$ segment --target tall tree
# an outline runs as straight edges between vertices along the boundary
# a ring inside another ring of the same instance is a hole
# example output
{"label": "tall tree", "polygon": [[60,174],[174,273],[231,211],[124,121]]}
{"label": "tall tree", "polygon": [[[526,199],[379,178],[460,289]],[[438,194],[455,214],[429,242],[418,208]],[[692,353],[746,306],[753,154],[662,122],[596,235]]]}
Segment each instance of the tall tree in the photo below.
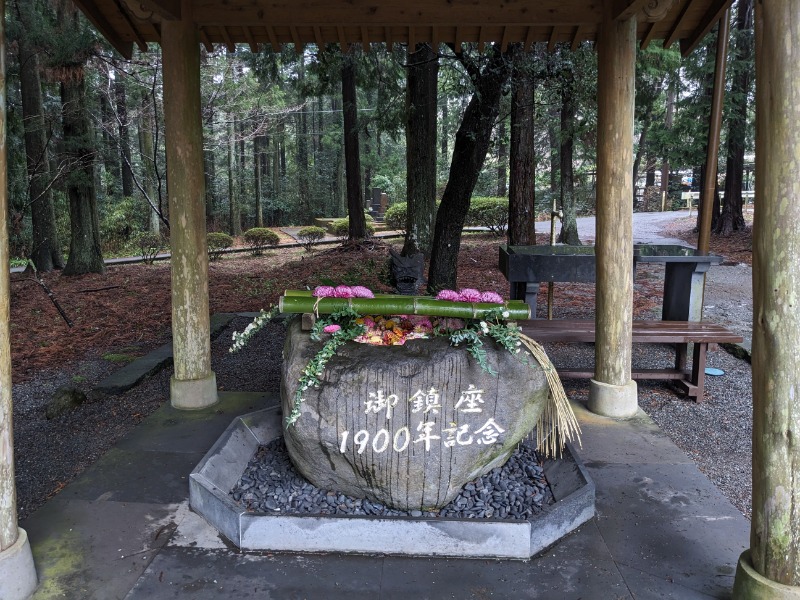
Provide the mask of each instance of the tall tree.
{"label": "tall tree", "polygon": [[366,238],[366,222],[364,212],[359,149],[359,132],[358,128],[356,83],[355,79],[354,48],[352,47],[343,55],[342,70],[342,100],[343,104],[344,144],[347,195],[347,204],[349,221],[348,240],[360,240]]}
{"label": "tall tree", "polygon": [[131,197],[134,190],[130,137],[129,130],[129,121],[127,105],[127,94],[124,79],[125,75],[118,68],[115,72],[114,92],[118,130],[120,165],[122,177],[122,184],[123,196],[127,197]]}
{"label": "tall tree", "polygon": [[28,177],[28,193],[32,219],[32,245],[30,257],[39,272],[48,272],[55,268],[60,270],[64,266],[57,234],[52,192],[52,180],[43,104],[39,62],[37,52],[28,36],[33,26],[32,4],[17,1],[14,5],[20,25],[20,33],[17,43],[20,67],[20,80],[25,138],[25,146]]}
{"label": "tall tree", "polygon": [[497,184],[496,197],[504,197],[507,195],[508,153],[509,152],[507,138],[506,140],[507,131],[505,118],[499,120],[497,127],[496,143],[497,149],[497,163],[496,168]]}
{"label": "tall tree", "polygon": [[513,55],[511,86],[510,167],[508,243],[512,245],[531,245],[536,243],[535,234],[535,166],[534,143],[534,70],[535,64],[533,52],[525,53],[518,46]]}
{"label": "tall tree", "polygon": [[485,55],[482,65],[462,50],[456,56],[469,75],[474,87],[474,91],[456,135],[448,180],[436,218],[429,271],[428,290],[433,291],[456,287],[457,277],[457,263],[462,232],[472,193],[483,165],[489,147],[491,136],[499,110],[499,100],[510,73],[510,60],[501,52],[498,44],[492,44]]}
{"label": "tall tree", "polygon": [[150,90],[143,90],[140,101],[138,125],[138,134],[140,157],[142,168],[142,190],[149,208],[148,213],[148,229],[153,233],[159,233],[162,215],[161,202],[156,185],[157,176],[156,163],[156,152],[153,131],[155,127],[155,109]]}
{"label": "tall tree", "polygon": [[[571,61],[565,59],[561,73],[562,78],[561,87],[560,133],[559,157],[560,161],[560,201],[563,217],[559,241],[571,245],[581,245],[577,228],[577,210],[574,180],[574,154],[577,107],[575,75]],[[568,48],[563,47],[560,52],[567,53],[572,53]]]}
{"label": "tall tree", "polygon": [[69,55],[63,54],[59,65],[61,77],[60,87],[61,95],[63,139],[65,157],[74,167],[67,177],[66,184],[69,206],[71,239],[69,255],[63,275],[73,275],[104,272],[94,176],[95,146],[86,94],[85,66],[93,44],[88,43],[93,37],[72,2],[61,0],[58,7],[58,22],[62,29],[60,38],[66,42],[67,37],[76,35],[85,43],[72,45]]}
{"label": "tall tree", "polygon": [[753,0],[739,0],[738,4],[735,31],[735,40],[730,67],[733,73],[732,84],[729,96],[730,100],[730,111],[728,119],[725,190],[720,217],[714,232],[728,236],[735,230],[745,229],[745,223],[742,211],[742,195],[748,100],[752,81],[753,11]]}
{"label": "tall tree", "polygon": [[413,52],[409,53],[407,61],[406,122],[406,188],[407,210],[406,231],[402,255],[407,256],[419,253],[430,255],[436,204],[437,159],[436,152],[437,126],[437,109],[438,53],[427,44],[417,44]]}

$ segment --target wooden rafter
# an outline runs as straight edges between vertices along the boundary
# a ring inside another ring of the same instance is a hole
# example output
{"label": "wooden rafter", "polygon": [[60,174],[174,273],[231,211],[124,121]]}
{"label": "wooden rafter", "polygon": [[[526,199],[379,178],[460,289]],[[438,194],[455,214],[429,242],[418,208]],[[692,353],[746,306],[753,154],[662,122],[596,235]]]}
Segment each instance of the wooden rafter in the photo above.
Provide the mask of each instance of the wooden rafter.
{"label": "wooden rafter", "polygon": [[393,38],[391,32],[391,27],[387,25],[386,27],[385,25],[385,39],[388,51],[391,52],[393,47]]}
{"label": "wooden rafter", "polygon": [[685,57],[695,49],[702,39],[720,19],[731,4],[733,0],[715,0],[710,6],[702,19],[691,35],[686,38],[682,39],[680,44],[681,54]]}
{"label": "wooden rafter", "polygon": [[548,52],[553,52],[557,42],[557,36],[560,32],[558,26],[554,26],[551,30],[548,42]]}
{"label": "wooden rafter", "polygon": [[258,44],[256,43],[252,32],[249,27],[243,27],[244,34],[248,44],[251,50],[254,54],[259,52]]}
{"label": "wooden rafter", "polygon": [[129,15],[119,4],[119,0],[115,0],[114,6],[125,24],[130,34],[134,39],[141,52],[147,52],[147,45],[139,31],[132,21]]}
{"label": "wooden rafter", "polygon": [[487,28],[482,26],[479,27],[478,44],[478,48],[479,52],[483,52],[485,48],[486,42],[486,33]]}
{"label": "wooden rafter", "polygon": [[299,34],[295,26],[291,26],[289,29],[291,38],[294,46],[295,54],[302,54],[305,45],[300,39]]}
{"label": "wooden rafter", "polygon": [[649,0],[628,0],[628,2],[623,6],[621,10],[615,11],[614,20],[626,20],[637,15]]}
{"label": "wooden rafter", "polygon": [[583,25],[579,24],[576,28],[572,38],[571,47],[571,51],[575,51],[579,47],[581,42],[583,38]]}
{"label": "wooden rafter", "polygon": [[501,40],[501,52],[506,52],[509,42],[510,27],[503,27],[503,34]]}
{"label": "wooden rafter", "polygon": [[321,30],[319,26],[314,26],[313,29],[314,39],[319,51],[323,50],[325,45],[322,38]]}
{"label": "wooden rafter", "polygon": [[676,40],[681,29],[689,13],[690,4],[690,0],[685,0],[684,4],[678,17],[675,21],[667,36],[664,40],[663,45],[664,49],[669,49]]}
{"label": "wooden rafter", "polygon": [[130,60],[132,56],[133,43],[122,39],[119,34],[110,24],[104,15],[98,9],[95,2],[91,2],[88,0],[74,0],[74,2],[82,11],[96,28],[123,57]]}
{"label": "wooden rafter", "polygon": [[270,42],[271,47],[274,52],[280,52],[282,46],[278,41],[272,26],[267,26],[265,27],[267,34],[268,38]]}
{"label": "wooden rafter", "polygon": [[526,52],[530,51],[535,39],[535,30],[533,26],[528,26],[524,46],[524,51]]}
{"label": "wooden rafter", "polygon": [[219,28],[221,35],[223,39],[228,52],[233,53],[236,51],[235,44],[232,40],[226,26],[220,26]]}
{"label": "wooden rafter", "polygon": [[367,27],[363,24],[360,29],[361,29],[361,41],[364,52],[369,52],[370,46]]}
{"label": "wooden rafter", "polygon": [[347,39],[345,35],[344,28],[343,26],[337,26],[337,32],[339,40],[340,48],[341,52],[343,53],[347,52],[349,44],[348,45]]}
{"label": "wooden rafter", "polygon": [[142,7],[155,13],[168,20],[179,20],[181,17],[181,11],[180,0],[138,0]]}
{"label": "wooden rafter", "polygon": [[416,34],[414,26],[408,26],[408,53],[414,53],[416,46]]}
{"label": "wooden rafter", "polygon": [[645,50],[652,41],[654,37],[656,31],[656,27],[657,23],[651,23],[649,26],[647,31],[641,42],[640,47],[641,50]]}
{"label": "wooden rafter", "polygon": [[462,43],[461,30],[459,26],[456,26],[455,35],[454,51],[458,54],[462,52]]}
{"label": "wooden rafter", "polygon": [[434,53],[438,53],[439,49],[440,39],[440,29],[436,26],[431,27],[431,49]]}
{"label": "wooden rafter", "polygon": [[205,48],[209,53],[214,53],[214,47],[211,41],[205,28],[199,28],[199,37],[201,42]]}

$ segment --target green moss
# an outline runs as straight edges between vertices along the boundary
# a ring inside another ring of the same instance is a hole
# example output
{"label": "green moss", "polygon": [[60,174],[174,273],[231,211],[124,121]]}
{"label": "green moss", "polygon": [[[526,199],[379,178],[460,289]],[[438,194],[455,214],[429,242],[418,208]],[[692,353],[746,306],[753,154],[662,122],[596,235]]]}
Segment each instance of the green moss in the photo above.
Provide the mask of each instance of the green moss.
{"label": "green moss", "polygon": [[126,364],[134,360],[138,357],[130,354],[122,353],[107,353],[102,356],[103,359],[116,364]]}

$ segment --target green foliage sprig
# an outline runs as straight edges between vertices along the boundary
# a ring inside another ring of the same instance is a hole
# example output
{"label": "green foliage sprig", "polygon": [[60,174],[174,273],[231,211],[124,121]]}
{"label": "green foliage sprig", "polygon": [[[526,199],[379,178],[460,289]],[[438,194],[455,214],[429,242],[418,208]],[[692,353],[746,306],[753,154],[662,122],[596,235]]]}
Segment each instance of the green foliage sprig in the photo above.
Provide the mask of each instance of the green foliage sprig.
{"label": "green foliage sprig", "polygon": [[452,345],[457,346],[465,344],[468,352],[478,363],[481,368],[493,375],[498,374],[488,363],[488,356],[482,340],[483,337],[487,336],[494,339],[496,343],[513,354],[520,354],[521,344],[520,337],[521,331],[518,325],[507,322],[508,312],[501,308],[488,310],[483,319],[467,320],[463,328],[454,330],[440,329],[438,334],[448,336]]}
{"label": "green foliage sprig", "polygon": [[312,387],[318,389],[321,384],[321,377],[327,363],[341,346],[357,337],[365,332],[365,326],[355,322],[361,316],[350,307],[346,308],[317,319],[310,334],[311,338],[316,341],[320,340],[325,328],[331,325],[335,325],[339,327],[323,345],[316,355],[311,359],[302,372],[294,397],[292,411],[286,418],[287,426],[295,424],[300,415],[300,406],[304,401],[305,391]]}

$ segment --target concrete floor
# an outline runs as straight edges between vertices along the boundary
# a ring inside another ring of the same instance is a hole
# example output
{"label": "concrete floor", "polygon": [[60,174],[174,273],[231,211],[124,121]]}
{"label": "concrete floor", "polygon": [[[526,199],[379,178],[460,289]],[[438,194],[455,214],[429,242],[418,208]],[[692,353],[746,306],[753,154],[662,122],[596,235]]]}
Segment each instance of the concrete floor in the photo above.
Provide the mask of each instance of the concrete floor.
{"label": "concrete floor", "polygon": [[188,474],[235,416],[277,404],[277,396],[266,394],[221,393],[221,403],[209,409],[186,413],[165,405],[22,525],[28,531],[41,584],[33,598],[97,599],[240,598],[278,599],[289,598],[329,599],[522,598],[572,599],[729,598],[737,557],[749,544],[749,524],[684,454],[642,413],[630,421],[618,422],[593,415],[579,405],[575,407],[583,432],[582,456],[597,488],[597,517],[531,561],[421,559],[384,556],[356,556],[240,553],[188,508]]}

